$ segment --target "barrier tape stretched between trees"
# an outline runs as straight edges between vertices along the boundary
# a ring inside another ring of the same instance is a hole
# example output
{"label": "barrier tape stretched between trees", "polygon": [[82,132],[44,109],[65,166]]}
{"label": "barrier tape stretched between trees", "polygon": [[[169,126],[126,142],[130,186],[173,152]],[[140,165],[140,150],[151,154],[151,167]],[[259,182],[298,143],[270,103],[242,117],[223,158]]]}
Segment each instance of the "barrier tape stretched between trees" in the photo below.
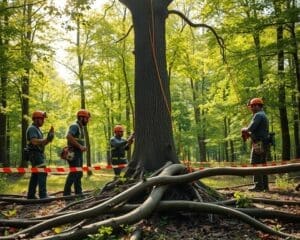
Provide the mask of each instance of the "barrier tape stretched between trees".
{"label": "barrier tape stretched between trees", "polygon": [[53,173],[63,173],[68,172],[87,171],[95,171],[106,170],[110,170],[114,168],[124,168],[128,165],[126,164],[119,164],[121,165],[116,165],[96,166],[90,167],[86,166],[82,167],[54,167],[36,168],[38,167],[26,168],[20,167],[16,168],[6,167],[0,168],[0,173],[36,173],[40,172]]}
{"label": "barrier tape stretched between trees", "polygon": [[[4,167],[0,168],[0,173],[36,173],[40,172],[53,173],[64,173],[69,172],[86,171],[84,172],[90,171],[94,171],[111,170],[114,168],[119,168],[124,169],[128,164],[121,164],[119,165],[109,165],[103,166],[105,165],[99,166],[101,165],[90,167],[86,166],[82,167],[52,167],[38,168],[34,167],[30,168],[26,168],[20,167],[16,168],[8,167]],[[294,159],[292,160],[286,161],[268,162],[264,164],[257,164],[229,162],[194,162],[182,161],[186,166],[194,170],[201,170],[206,168],[223,167],[258,167],[273,166],[284,165],[292,163],[300,163],[300,159]]]}

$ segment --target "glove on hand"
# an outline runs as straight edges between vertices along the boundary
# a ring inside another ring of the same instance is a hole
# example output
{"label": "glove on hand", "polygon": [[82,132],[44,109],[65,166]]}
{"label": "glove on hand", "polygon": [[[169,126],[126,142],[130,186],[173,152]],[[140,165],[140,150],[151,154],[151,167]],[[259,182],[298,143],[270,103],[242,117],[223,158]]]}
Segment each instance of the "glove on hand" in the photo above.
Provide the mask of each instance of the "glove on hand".
{"label": "glove on hand", "polygon": [[131,144],[132,144],[135,137],[135,133],[131,134],[127,140],[128,143]]}
{"label": "glove on hand", "polygon": [[49,131],[47,135],[47,140],[48,142],[52,142],[52,141],[54,137],[54,130],[53,126],[52,126]]}
{"label": "glove on hand", "polygon": [[241,130],[243,141],[245,141],[250,137],[250,133],[248,132],[247,128],[244,128]]}

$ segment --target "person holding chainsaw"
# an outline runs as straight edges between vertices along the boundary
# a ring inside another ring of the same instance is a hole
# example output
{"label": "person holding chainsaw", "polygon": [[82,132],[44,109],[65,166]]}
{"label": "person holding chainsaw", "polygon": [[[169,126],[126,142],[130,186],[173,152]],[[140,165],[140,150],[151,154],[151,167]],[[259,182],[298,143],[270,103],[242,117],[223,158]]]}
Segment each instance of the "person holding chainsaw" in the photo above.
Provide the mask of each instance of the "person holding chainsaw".
{"label": "person holding chainsaw", "polygon": [[[45,152],[45,146],[53,141],[54,135],[54,130],[53,125],[50,129],[45,139],[43,136],[43,132],[39,128],[43,126],[45,118],[47,118],[46,112],[41,111],[37,110],[32,113],[32,123],[27,129],[26,134],[27,146],[24,150],[25,156],[27,160],[31,162],[32,167],[37,168],[45,168],[46,166],[45,159],[46,161],[44,150]],[[29,183],[27,197],[29,199],[37,199],[36,194],[36,189],[38,185],[39,197],[41,199],[49,198],[46,186],[47,176],[47,172],[32,172]]]}
{"label": "person holding chainsaw", "polygon": [[[111,163],[114,165],[127,164],[128,162],[125,155],[125,151],[128,151],[131,144],[133,143],[134,139],[134,133],[127,139],[123,138],[124,129],[122,125],[116,125],[114,128],[114,136],[110,139],[111,153]],[[119,178],[121,172],[121,168],[117,167],[112,169],[114,169],[115,177],[115,179]]]}
{"label": "person holding chainsaw", "polygon": [[[67,160],[70,167],[83,167],[83,154],[87,149],[85,145],[85,139],[84,128],[88,123],[91,116],[90,112],[84,109],[82,109],[77,112],[77,121],[69,126],[69,129],[67,135],[68,148],[72,151],[73,157]],[[82,171],[76,171],[74,172],[69,172],[64,187],[63,195],[66,196],[71,195],[71,188],[74,183],[75,195],[82,195],[82,186],[81,179],[83,175]]]}
{"label": "person holding chainsaw", "polygon": [[[250,158],[252,164],[262,164],[266,163],[268,154],[270,150],[269,133],[269,122],[267,117],[263,109],[264,104],[262,98],[252,98],[249,103],[248,106],[253,114],[252,120],[248,126],[242,129],[242,137],[245,142],[249,138],[251,138],[252,146]],[[268,175],[254,175],[253,179],[254,183],[254,187],[248,190],[253,191],[269,191],[268,180]]]}

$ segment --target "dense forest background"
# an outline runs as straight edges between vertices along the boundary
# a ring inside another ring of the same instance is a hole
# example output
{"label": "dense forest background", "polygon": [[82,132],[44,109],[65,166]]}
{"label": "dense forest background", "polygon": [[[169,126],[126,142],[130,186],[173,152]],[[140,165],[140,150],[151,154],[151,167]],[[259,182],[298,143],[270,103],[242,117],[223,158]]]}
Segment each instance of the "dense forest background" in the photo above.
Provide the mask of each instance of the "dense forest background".
{"label": "dense forest background", "polygon": [[[170,82],[172,103],[171,115],[177,152],[180,160],[203,161],[249,161],[249,144],[242,141],[240,130],[250,122],[251,114],[247,107],[248,100],[254,97],[260,97],[264,99],[266,111],[270,121],[270,131],[275,132],[276,144],[272,149],[272,160],[286,160],[300,157],[300,68],[298,56],[299,26],[299,3],[295,0],[239,0],[208,0],[204,1],[186,0],[174,0],[169,9],[181,11],[192,23],[204,23],[212,27],[223,40],[223,50],[214,34],[206,28],[192,27],[176,14],[169,14],[167,21],[167,59]],[[26,145],[25,134],[26,130],[31,121],[31,112],[37,109],[47,111],[48,117],[42,129],[46,132],[52,124],[55,129],[55,140],[46,149],[47,158],[50,164],[64,164],[57,155],[66,143],[65,135],[69,124],[75,121],[77,109],[87,108],[92,115],[87,134],[89,151],[86,157],[89,164],[102,162],[106,163],[109,150],[108,144],[114,125],[120,123],[126,126],[127,135],[134,131],[134,53],[132,24],[130,13],[121,3],[112,0],[100,5],[88,0],[47,1],[43,0],[0,0],[0,99],[0,161],[3,166],[27,166],[21,151]],[[58,66],[64,66],[70,77],[64,78],[58,70]],[[57,2],[66,2],[62,8]]]}

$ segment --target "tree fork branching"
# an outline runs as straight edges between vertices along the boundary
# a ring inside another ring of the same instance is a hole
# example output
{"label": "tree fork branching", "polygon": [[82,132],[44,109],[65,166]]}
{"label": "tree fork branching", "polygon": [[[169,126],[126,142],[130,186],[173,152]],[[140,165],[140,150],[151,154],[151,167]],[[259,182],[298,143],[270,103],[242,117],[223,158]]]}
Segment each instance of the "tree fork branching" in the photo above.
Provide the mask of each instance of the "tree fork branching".
{"label": "tree fork branching", "polygon": [[171,14],[175,14],[179,16],[187,22],[190,26],[195,27],[201,27],[208,28],[214,35],[221,49],[221,53],[224,61],[226,61],[225,52],[225,46],[223,38],[220,37],[217,33],[214,28],[206,24],[200,23],[197,24],[190,21],[184,14],[179,11],[175,10],[168,10],[168,13]]}

